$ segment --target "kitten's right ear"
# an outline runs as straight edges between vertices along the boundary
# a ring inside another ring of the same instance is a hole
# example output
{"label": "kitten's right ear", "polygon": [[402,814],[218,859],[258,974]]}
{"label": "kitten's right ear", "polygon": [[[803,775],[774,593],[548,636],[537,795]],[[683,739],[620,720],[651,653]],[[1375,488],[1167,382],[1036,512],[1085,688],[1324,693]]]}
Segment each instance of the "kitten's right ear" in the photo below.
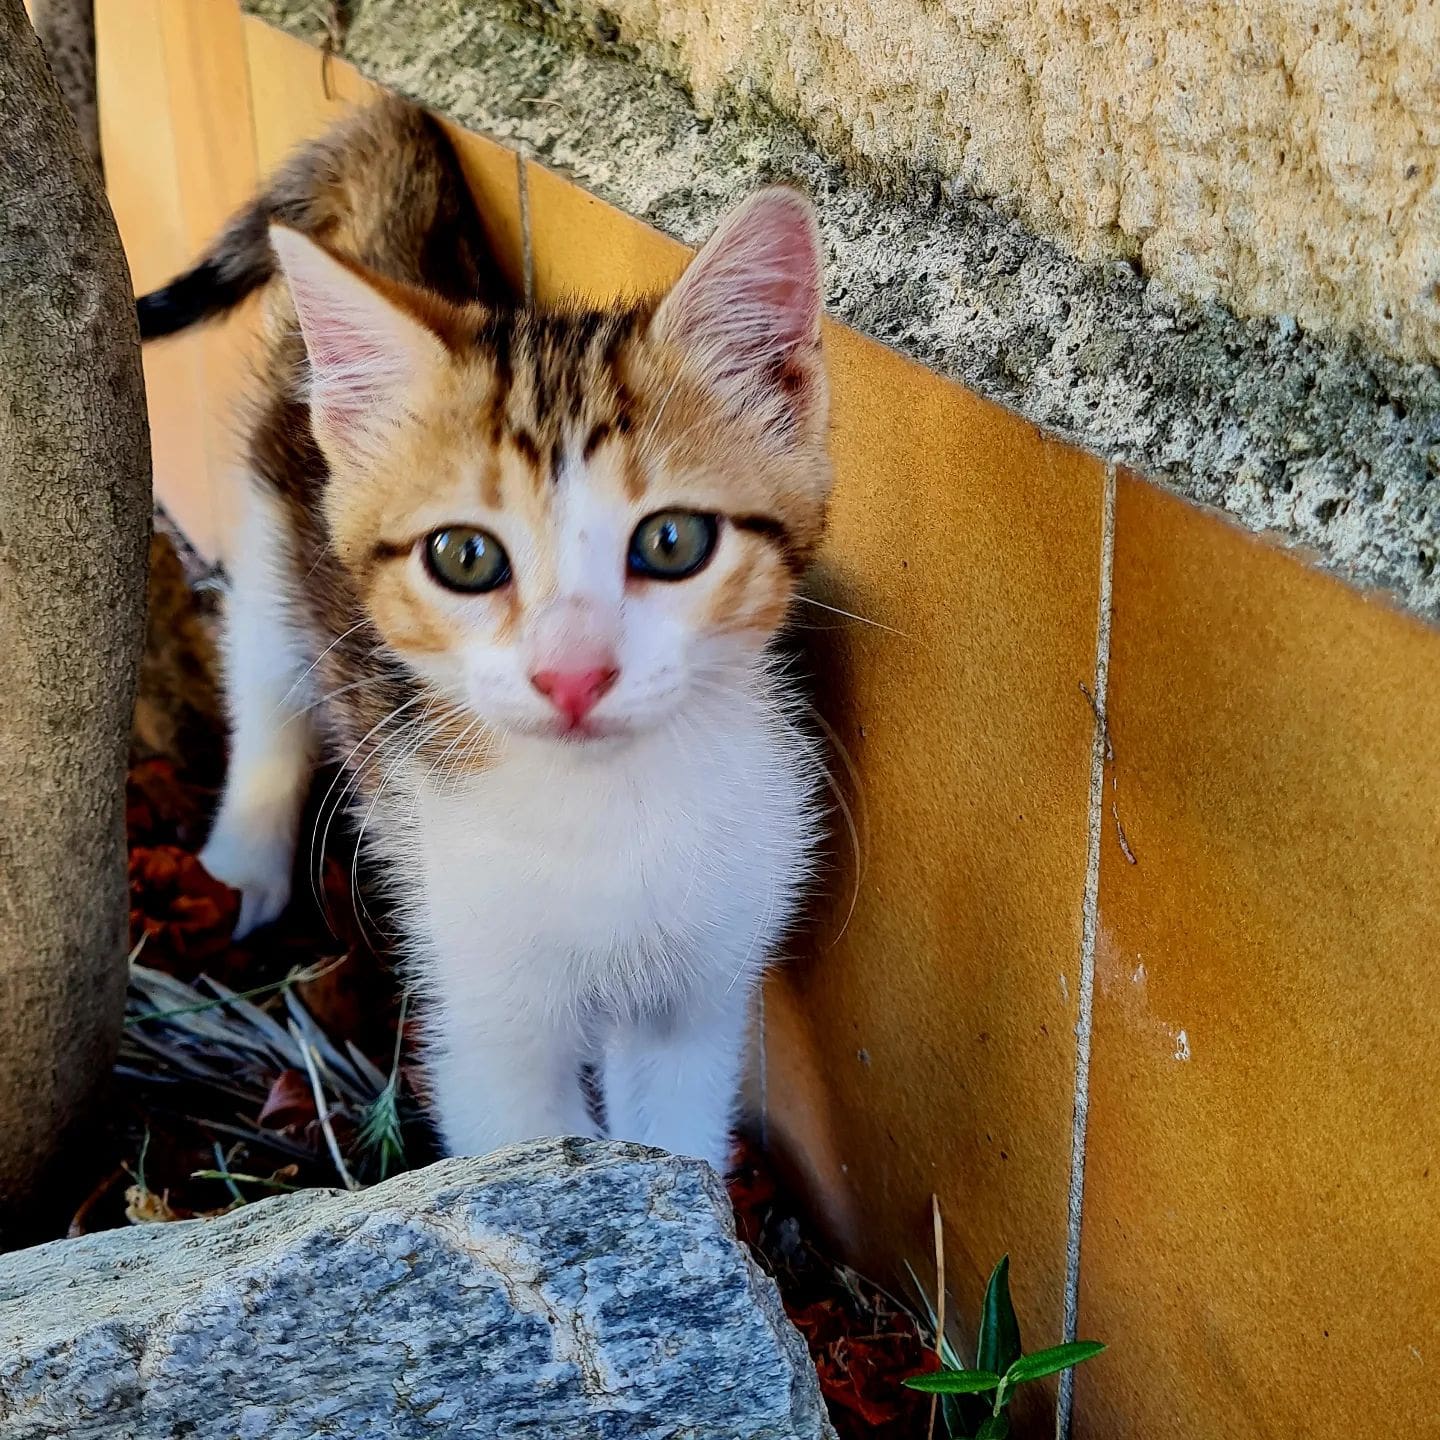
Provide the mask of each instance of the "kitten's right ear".
{"label": "kitten's right ear", "polygon": [[444,360],[445,347],[433,330],[385,294],[363,274],[300,233],[282,226],[271,226],[270,239],[292,296],[309,360],[308,396],[316,438],[328,455],[354,461],[370,454],[400,413],[408,392],[431,376]]}
{"label": "kitten's right ear", "polygon": [[820,238],[813,206],[805,196],[784,186],[762,190],[730,212],[660,306],[653,323],[656,335],[686,352],[709,381],[742,407],[764,402],[796,413],[811,408],[819,385],[815,384],[822,306],[822,266]]}

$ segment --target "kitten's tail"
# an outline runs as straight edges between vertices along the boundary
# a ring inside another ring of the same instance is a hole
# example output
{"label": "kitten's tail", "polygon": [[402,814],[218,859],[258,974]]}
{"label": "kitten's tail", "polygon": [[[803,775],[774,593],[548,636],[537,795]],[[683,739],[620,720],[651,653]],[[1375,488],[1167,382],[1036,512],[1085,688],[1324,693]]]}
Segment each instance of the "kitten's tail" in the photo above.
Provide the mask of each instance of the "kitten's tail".
{"label": "kitten's tail", "polygon": [[395,278],[422,283],[458,301],[504,302],[504,288],[454,151],[440,126],[416,106],[389,96],[347,117],[324,135],[294,151],[251,204],[233,216],[197,263],[170,283],[136,300],[141,339],[160,338],[225,314],[271,279],[277,267],[267,232],[275,221],[295,228]]}

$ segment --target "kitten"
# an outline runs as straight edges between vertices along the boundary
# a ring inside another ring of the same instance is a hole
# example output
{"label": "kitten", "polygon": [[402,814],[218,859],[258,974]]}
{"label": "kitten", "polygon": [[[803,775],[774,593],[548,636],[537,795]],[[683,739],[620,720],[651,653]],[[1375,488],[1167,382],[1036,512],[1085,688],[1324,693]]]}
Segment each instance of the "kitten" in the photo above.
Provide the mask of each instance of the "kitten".
{"label": "kitten", "polygon": [[429,1077],[442,1138],[451,1152],[478,1153],[531,1137],[598,1133],[582,1092],[582,1068],[596,1066],[608,1135],[726,1164],[751,997],[813,867],[821,767],[769,649],[823,528],[830,478],[818,236],[810,203],[790,189],[765,189],[732,212],[668,296],[602,310],[505,308],[455,159],[437,126],[411,107],[385,100],[297,155],[189,274],[139,304],[144,334],[164,334],[227,308],[272,276],[264,380],[250,434],[247,520],[234,545],[226,662],[234,731],[228,785],[203,862],[242,893],[245,929],[273,920],[288,900],[299,808],[321,734],[342,759],[360,828],[392,885],[426,1009]]}

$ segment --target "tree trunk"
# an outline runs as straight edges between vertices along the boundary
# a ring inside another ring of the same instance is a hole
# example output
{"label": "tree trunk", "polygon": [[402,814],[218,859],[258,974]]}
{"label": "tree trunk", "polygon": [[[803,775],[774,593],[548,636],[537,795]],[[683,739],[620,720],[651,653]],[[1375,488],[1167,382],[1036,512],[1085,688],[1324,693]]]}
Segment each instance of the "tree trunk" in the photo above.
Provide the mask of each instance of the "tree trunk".
{"label": "tree trunk", "polygon": [[102,173],[96,82],[94,0],[33,0],[31,8],[34,28],[42,43],[58,86],[76,122],[83,145],[98,173]]}
{"label": "tree trunk", "polygon": [[123,820],[124,770],[142,631],[151,504],[148,432],[131,284],[113,219],[20,0],[0,0],[0,1244],[65,1227],[52,1187],[113,1063],[126,987],[127,888]]}

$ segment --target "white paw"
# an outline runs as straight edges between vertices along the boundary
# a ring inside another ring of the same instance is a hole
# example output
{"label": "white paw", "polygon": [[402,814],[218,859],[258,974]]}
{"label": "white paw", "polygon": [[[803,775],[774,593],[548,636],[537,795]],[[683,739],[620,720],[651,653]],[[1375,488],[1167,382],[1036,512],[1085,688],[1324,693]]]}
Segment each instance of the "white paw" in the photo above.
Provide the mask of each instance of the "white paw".
{"label": "white paw", "polygon": [[227,823],[221,820],[198,858],[213,877],[241,893],[241,905],[234,935],[237,940],[278,918],[290,899],[294,850],[286,837]]}

